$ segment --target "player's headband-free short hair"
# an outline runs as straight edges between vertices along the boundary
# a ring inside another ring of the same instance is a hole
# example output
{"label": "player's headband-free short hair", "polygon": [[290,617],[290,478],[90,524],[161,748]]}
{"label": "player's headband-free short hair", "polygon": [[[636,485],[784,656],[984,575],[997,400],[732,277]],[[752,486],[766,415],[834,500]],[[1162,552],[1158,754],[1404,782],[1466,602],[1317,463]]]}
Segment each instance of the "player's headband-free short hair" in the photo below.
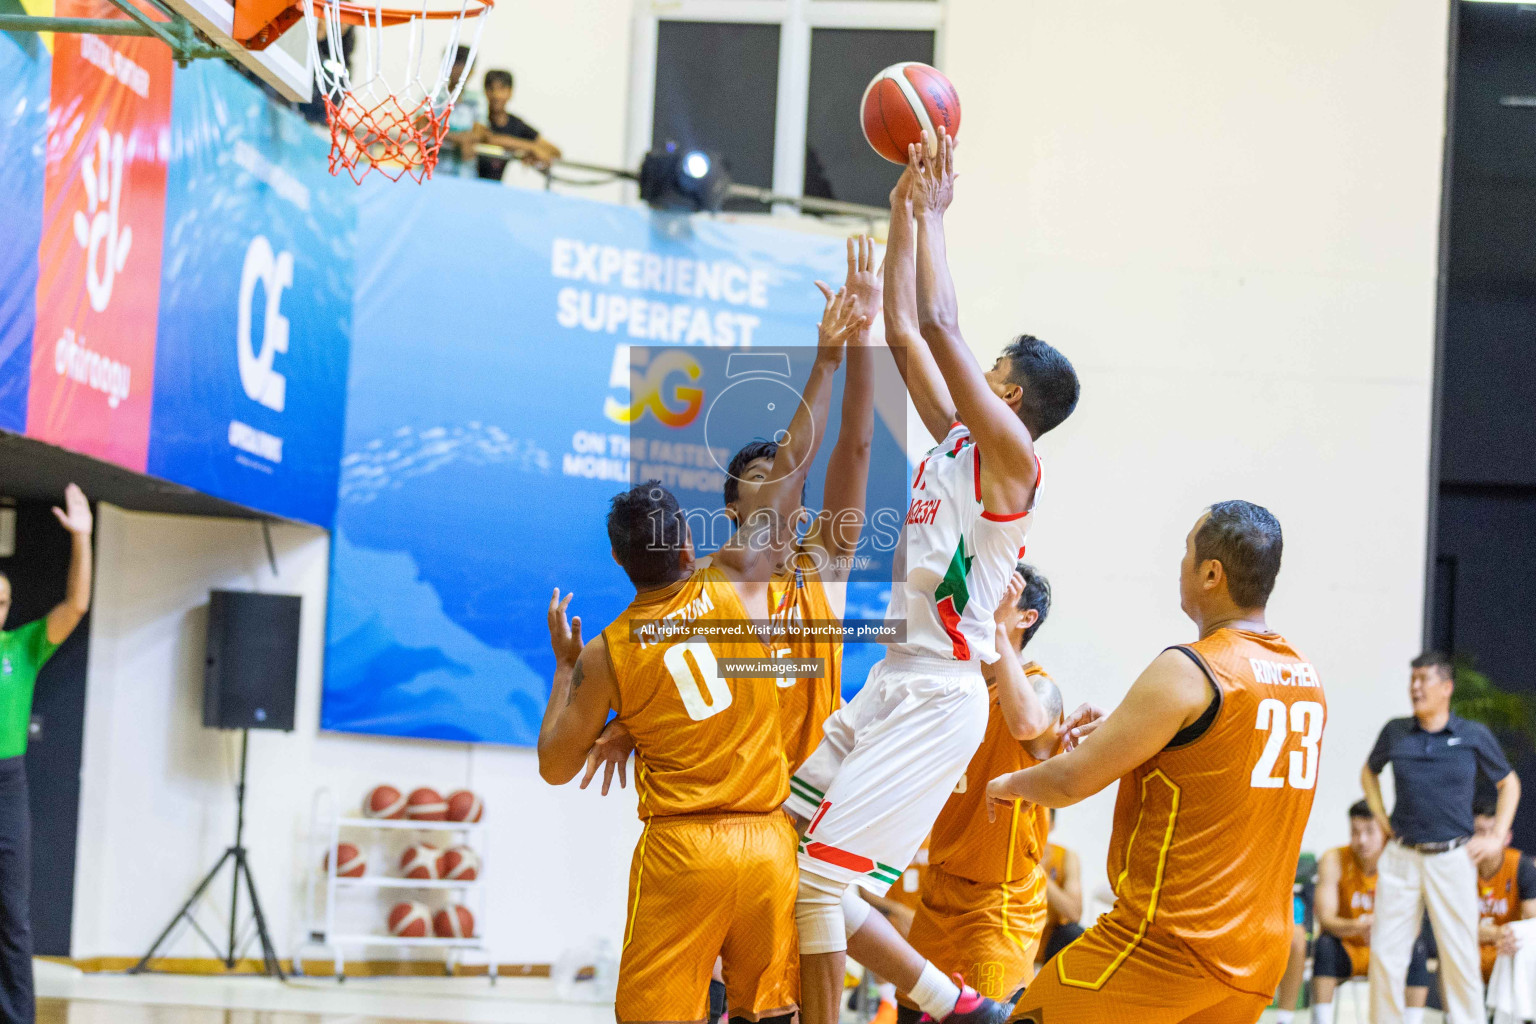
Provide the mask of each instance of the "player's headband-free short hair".
{"label": "player's headband-free short hair", "polygon": [[1009,360],[1008,382],[1021,387],[1023,395],[1018,413],[1033,438],[1037,438],[1058,426],[1073,412],[1080,397],[1080,383],[1074,368],[1068,359],[1052,346],[1032,335],[1024,334],[1015,338],[1000,354]]}
{"label": "player's headband-free short hair", "polygon": [[678,553],[686,543],[687,531],[685,519],[676,497],[664,488],[658,480],[649,480],[613,497],[607,519],[607,532],[616,557],[630,579],[638,587],[651,587],[671,583],[678,575]]}
{"label": "player's headband-free short hair", "polygon": [[1027,645],[1045,621],[1050,609],[1052,596],[1049,581],[1039,570],[1028,564],[1021,561],[1015,565],[1015,570],[1022,578],[1025,584],[1017,601],[1017,606],[1021,611],[1036,610],[1038,619],[1022,634],[1020,649]]}
{"label": "player's headband-free short hair", "polygon": [[1374,820],[1374,816],[1366,800],[1362,799],[1349,806],[1348,815],[1351,819],[1367,819]]}
{"label": "player's headband-free short hair", "polygon": [[1430,668],[1435,669],[1446,679],[1454,679],[1454,664],[1451,658],[1444,653],[1436,650],[1430,650],[1422,653],[1413,659],[1410,664],[1410,668],[1417,669]]}
{"label": "player's headband-free short hair", "polygon": [[1282,531],[1278,520],[1264,507],[1241,499],[1213,503],[1195,535],[1195,556],[1198,564],[1213,559],[1221,563],[1227,578],[1229,593],[1234,603],[1243,608],[1263,608],[1271,594],[1280,568],[1283,545]]}

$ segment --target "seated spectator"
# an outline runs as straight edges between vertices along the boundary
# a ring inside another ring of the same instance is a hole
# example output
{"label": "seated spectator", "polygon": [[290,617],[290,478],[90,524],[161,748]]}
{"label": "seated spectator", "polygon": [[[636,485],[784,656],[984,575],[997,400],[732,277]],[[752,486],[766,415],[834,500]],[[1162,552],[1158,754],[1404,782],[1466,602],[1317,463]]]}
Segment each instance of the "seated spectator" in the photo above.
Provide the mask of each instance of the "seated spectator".
{"label": "seated spectator", "polygon": [[[438,166],[444,173],[455,176],[472,177],[475,171],[475,146],[484,140],[485,102],[483,96],[466,83],[449,115],[448,128],[439,156]],[[448,95],[464,80],[469,71],[470,47],[460,45],[456,51],[448,82]]]}
{"label": "seated spectator", "polygon": [[[1076,853],[1055,843],[1048,843],[1043,867],[1047,877],[1047,924],[1041,939],[1036,961],[1038,966],[1047,962],[1070,943],[1083,934],[1084,930],[1079,923],[1082,913],[1082,898],[1080,860]],[[1053,808],[1049,814],[1053,831],[1057,813]]]}
{"label": "seated spectator", "polygon": [[[1385,844],[1385,835],[1363,799],[1349,808],[1350,845],[1330,850],[1320,859],[1313,907],[1319,930],[1314,949],[1313,972],[1313,1024],[1333,1024],[1335,990],[1343,982],[1368,975],[1378,860]],[[1405,1024],[1422,1024],[1428,995],[1430,947],[1426,928],[1421,928],[1407,972]]]}
{"label": "seated spectator", "polygon": [[[542,136],[537,130],[505,109],[513,96],[514,80],[512,72],[502,69],[491,69],[484,76],[485,98],[488,109],[481,141],[506,149],[526,163],[543,168],[562,155],[561,150]],[[482,155],[478,157],[479,178],[501,180],[510,158]]]}
{"label": "seated spectator", "polygon": [[[1489,979],[1499,952],[1513,949],[1501,949],[1501,939],[1506,947],[1512,943],[1512,934],[1506,935],[1507,925],[1516,920],[1536,917],[1536,863],[1511,846],[1512,832],[1501,837],[1501,854],[1478,864],[1478,889],[1480,905],[1479,935],[1482,973],[1485,984]],[[1492,834],[1496,826],[1495,809],[1491,803],[1480,803],[1474,810],[1475,834]]]}

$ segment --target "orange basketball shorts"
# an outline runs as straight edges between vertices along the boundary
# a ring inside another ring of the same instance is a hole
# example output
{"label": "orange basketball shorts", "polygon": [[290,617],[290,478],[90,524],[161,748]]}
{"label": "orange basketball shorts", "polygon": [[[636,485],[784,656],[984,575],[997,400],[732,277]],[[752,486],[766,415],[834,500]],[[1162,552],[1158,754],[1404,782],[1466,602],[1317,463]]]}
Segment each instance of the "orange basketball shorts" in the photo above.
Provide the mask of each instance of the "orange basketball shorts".
{"label": "orange basketball shorts", "polygon": [[704,1022],[708,1015],[708,989],[716,957],[722,958],[729,1014],[753,1020],[793,1012],[798,998],[798,946],[794,912],[797,883],[797,832],[786,815],[777,811],[769,814],[674,816],[650,819],[635,850],[630,873],[629,907],[616,996],[616,1015],[618,1022]]}
{"label": "orange basketball shorts", "polygon": [[982,995],[1003,1002],[1032,978],[1034,959],[1047,918],[1045,875],[1038,865],[1025,878],[1009,883],[981,883],[948,873],[931,864],[923,875],[920,898],[908,940],[913,948],[947,975],[958,973]]}
{"label": "orange basketball shorts", "polygon": [[1175,940],[1152,929],[1139,938],[1107,915],[1043,967],[1018,1002],[1011,1021],[1032,1024],[1255,1024],[1272,999],[1233,988],[1205,973]]}

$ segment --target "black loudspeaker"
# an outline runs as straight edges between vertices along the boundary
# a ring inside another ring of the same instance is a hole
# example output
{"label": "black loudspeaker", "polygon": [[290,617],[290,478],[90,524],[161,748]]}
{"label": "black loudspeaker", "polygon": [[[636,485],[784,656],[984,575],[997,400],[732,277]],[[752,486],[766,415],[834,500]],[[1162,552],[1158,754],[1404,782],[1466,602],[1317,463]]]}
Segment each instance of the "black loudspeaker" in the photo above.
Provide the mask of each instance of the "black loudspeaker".
{"label": "black loudspeaker", "polygon": [[203,726],[222,729],[260,729],[292,731],[294,727],[301,601],[298,596],[215,590],[210,592],[203,714]]}

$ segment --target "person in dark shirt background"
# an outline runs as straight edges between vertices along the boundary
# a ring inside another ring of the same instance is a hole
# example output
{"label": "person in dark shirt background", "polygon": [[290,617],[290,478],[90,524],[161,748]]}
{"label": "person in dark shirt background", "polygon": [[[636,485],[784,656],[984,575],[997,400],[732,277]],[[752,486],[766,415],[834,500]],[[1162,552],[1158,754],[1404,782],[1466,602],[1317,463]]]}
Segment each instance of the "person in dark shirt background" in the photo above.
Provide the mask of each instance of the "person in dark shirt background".
{"label": "person in dark shirt background", "polygon": [[[547,167],[549,162],[562,156],[561,150],[542,136],[539,131],[505,109],[513,95],[514,75],[506,69],[491,69],[484,75],[484,90],[488,112],[487,121],[481,133],[481,141],[507,150],[517,158],[538,167]],[[478,175],[485,179],[500,180],[511,158],[482,155],[478,156]]]}

